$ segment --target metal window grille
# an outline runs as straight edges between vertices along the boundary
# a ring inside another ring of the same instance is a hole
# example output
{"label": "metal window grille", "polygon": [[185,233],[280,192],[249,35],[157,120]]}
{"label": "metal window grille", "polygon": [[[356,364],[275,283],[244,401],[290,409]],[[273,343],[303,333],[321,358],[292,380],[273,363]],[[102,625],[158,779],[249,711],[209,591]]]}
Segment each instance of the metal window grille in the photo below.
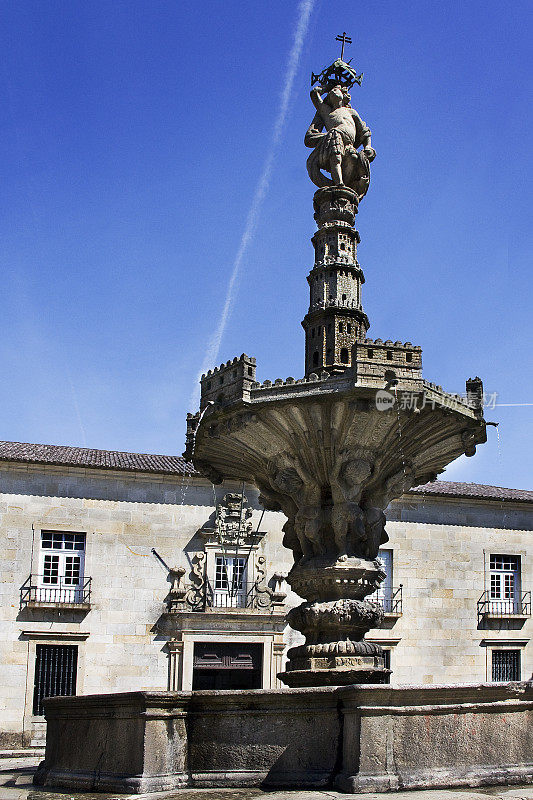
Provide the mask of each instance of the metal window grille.
{"label": "metal window grille", "polygon": [[516,681],[520,681],[520,650],[492,650],[492,681],[497,682]]}
{"label": "metal window grille", "polygon": [[36,655],[33,704],[33,714],[39,716],[43,715],[43,699],[47,697],[74,695],[76,691],[76,682],[78,647],[74,645],[46,645],[36,644]]}

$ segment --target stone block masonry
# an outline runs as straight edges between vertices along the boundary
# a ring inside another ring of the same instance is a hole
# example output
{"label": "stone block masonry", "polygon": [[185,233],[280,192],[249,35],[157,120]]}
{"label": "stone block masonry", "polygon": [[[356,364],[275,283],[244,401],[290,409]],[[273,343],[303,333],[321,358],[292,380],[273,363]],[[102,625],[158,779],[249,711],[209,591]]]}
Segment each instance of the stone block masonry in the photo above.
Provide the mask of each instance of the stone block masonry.
{"label": "stone block masonry", "polygon": [[34,781],[47,787],[137,793],[192,787],[264,786],[290,789],[335,787],[344,792],[387,792],[392,790],[521,783],[533,783],[533,683],[519,683],[418,687],[354,686],[331,688],[243,692],[215,691],[189,693],[148,692],[51,699],[44,702],[48,725],[46,754]]}

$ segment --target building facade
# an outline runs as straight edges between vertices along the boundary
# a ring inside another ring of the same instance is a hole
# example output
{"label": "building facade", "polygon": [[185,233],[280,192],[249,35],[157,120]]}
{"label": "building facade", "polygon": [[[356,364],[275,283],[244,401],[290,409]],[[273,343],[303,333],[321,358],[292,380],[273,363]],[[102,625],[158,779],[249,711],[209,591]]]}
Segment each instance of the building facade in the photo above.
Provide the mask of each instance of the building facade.
{"label": "building facade", "polygon": [[[283,514],[262,510],[254,487],[231,484],[214,487],[181,458],[6,442],[0,444],[0,541],[2,549],[0,596],[0,659],[2,667],[0,710],[0,745],[40,744],[44,738],[43,698],[52,694],[85,694],[146,689],[276,688],[288,647],[301,640],[283,621],[287,608],[300,602],[284,580],[292,564],[292,553],[282,546]],[[465,683],[528,678],[533,671],[531,612],[532,562],[528,553],[533,527],[533,492],[440,481],[410,491],[387,509],[389,541],[381,553],[388,575],[377,597],[385,612],[384,625],[367,636],[385,647],[394,684]]]}

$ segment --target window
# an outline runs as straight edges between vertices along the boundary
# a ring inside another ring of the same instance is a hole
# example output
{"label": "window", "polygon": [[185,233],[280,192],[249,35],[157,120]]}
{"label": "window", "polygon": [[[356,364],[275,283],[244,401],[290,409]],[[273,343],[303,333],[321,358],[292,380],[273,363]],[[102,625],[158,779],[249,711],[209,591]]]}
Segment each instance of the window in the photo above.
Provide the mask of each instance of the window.
{"label": "window", "polygon": [[253,369],[252,367],[248,367],[248,374],[249,376],[253,376]]}
{"label": "window", "polygon": [[490,612],[494,614],[517,614],[520,601],[520,556],[499,554],[490,554],[490,583],[489,590]]}
{"label": "window", "polygon": [[410,363],[411,361],[412,363],[412,353],[410,352],[406,352],[406,362]]}
{"label": "window", "polygon": [[492,681],[496,682],[515,681],[519,681],[521,673],[520,662],[520,650],[492,650]]}
{"label": "window", "polygon": [[382,606],[385,613],[390,613],[393,609],[393,553],[392,549],[379,549],[378,556],[384,563],[384,569],[386,573],[386,577],[380,586],[368,599],[374,602],[379,602]]}
{"label": "window", "polygon": [[351,323],[347,323],[347,333],[350,334],[351,332]]}
{"label": "window", "polygon": [[386,356],[387,360],[392,360],[393,356],[391,349],[386,351]]}
{"label": "window", "polygon": [[347,295],[346,294],[342,294],[342,302],[345,302],[347,298]]}
{"label": "window", "polygon": [[344,330],[344,326],[343,322],[339,322],[339,326],[338,328],[339,332],[343,332]]}
{"label": "window", "polygon": [[215,567],[215,582],[213,598],[213,603],[214,607],[246,607],[247,594],[246,575],[246,558],[242,557],[227,557],[222,555],[216,556]]}
{"label": "window", "polygon": [[[384,664],[384,668],[390,670],[391,668],[391,649],[383,649]],[[389,672],[384,679],[384,683],[390,684],[391,680],[391,676]]]}
{"label": "window", "polygon": [[75,695],[76,691],[76,682],[78,647],[74,645],[47,645],[37,644],[36,651],[33,706],[33,714],[39,716],[43,715],[43,699],[47,697]]}
{"label": "window", "polygon": [[374,357],[374,353],[373,349],[368,349],[367,354],[368,358],[371,359]]}
{"label": "window", "polygon": [[44,602],[72,603],[83,602],[83,582],[85,547],[85,534],[42,530],[41,535],[41,545],[39,571],[37,580],[38,586],[38,600]]}
{"label": "window", "polygon": [[319,355],[318,351],[315,351],[313,354],[313,366],[318,366],[319,360]]}
{"label": "window", "polygon": [[347,348],[341,348],[340,355],[340,359],[342,363],[347,364],[349,363],[349,353]]}

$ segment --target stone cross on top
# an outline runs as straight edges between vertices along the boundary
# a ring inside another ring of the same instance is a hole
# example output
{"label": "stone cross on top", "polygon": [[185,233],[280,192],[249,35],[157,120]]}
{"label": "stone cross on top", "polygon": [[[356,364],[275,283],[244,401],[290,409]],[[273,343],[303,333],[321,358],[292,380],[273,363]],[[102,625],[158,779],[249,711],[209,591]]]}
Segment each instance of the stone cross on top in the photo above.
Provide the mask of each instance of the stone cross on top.
{"label": "stone cross on top", "polygon": [[342,35],[337,35],[336,37],[336,41],[338,41],[342,42],[340,59],[343,60],[345,43],[346,44],[351,44],[352,42],[351,38],[347,36],[346,32],[343,32]]}

